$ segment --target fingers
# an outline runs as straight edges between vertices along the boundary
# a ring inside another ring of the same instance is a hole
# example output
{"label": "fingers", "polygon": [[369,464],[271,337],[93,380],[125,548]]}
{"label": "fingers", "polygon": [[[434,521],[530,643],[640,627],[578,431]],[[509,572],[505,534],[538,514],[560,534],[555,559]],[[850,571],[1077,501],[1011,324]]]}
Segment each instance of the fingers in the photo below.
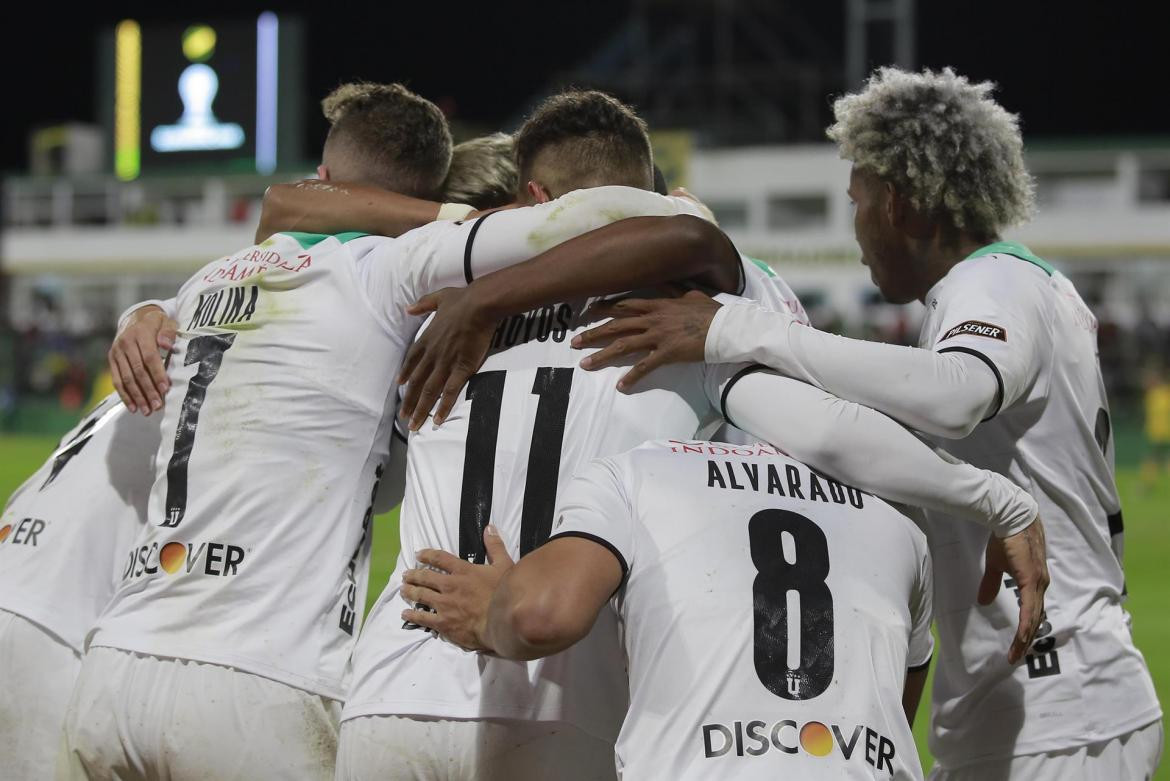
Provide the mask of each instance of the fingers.
{"label": "fingers", "polygon": [[660,340],[657,336],[647,333],[620,337],[600,350],[582,359],[579,365],[586,370],[594,370],[615,364],[630,355],[652,351],[658,346]]}
{"label": "fingers", "polygon": [[116,364],[116,373],[120,378],[125,394],[129,396],[130,402],[126,405],[131,412],[142,410],[144,414],[149,414],[150,407],[146,398],[138,387],[134,372],[126,356],[122,350],[116,349],[113,358]]}
{"label": "fingers", "polygon": [[138,335],[138,348],[142,359],[143,371],[146,377],[146,384],[144,388],[154,410],[162,407],[162,398],[170,387],[164,364],[157,345],[161,339],[161,332],[152,338],[144,334]]}
{"label": "fingers", "polygon": [[[407,596],[407,589],[411,587],[428,589],[433,592],[442,593],[444,589],[444,582],[449,576],[433,570],[418,568],[406,570],[403,576],[403,590],[403,594]],[[427,601],[415,598],[411,601]]]}
{"label": "fingers", "polygon": [[625,318],[641,315],[657,310],[663,306],[663,301],[659,299],[646,299],[629,298],[613,301],[601,302],[591,307],[591,313],[604,317]]}
{"label": "fingers", "polygon": [[405,356],[397,378],[397,383],[401,385],[406,383],[426,353],[425,345],[421,340],[417,340],[410,346]]}
{"label": "fingers", "polygon": [[412,431],[418,431],[423,424],[438,400],[441,394],[449,372],[445,366],[432,365],[428,376],[424,382],[420,383],[417,376],[413,377],[408,387],[420,388],[410,422],[409,427]]}
{"label": "fingers", "polygon": [[1010,663],[1014,664],[1020,660],[1031,646],[1042,619],[1043,609],[1043,597],[1037,585],[1029,585],[1020,588],[1020,617],[1016,633],[1009,651],[1008,659]]}
{"label": "fingers", "polygon": [[425,549],[418,552],[416,558],[418,562],[434,567],[448,573],[456,573],[471,565],[460,558],[445,551],[433,549]]}
{"label": "fingers", "polygon": [[437,613],[429,611],[414,609],[406,609],[401,612],[401,617],[404,621],[438,632],[441,620]]}
{"label": "fingers", "polygon": [[572,347],[579,349],[606,343],[624,335],[642,333],[647,329],[647,323],[639,317],[634,316],[626,319],[615,319],[587,330],[574,337],[571,342]]}
{"label": "fingers", "polygon": [[511,566],[514,562],[510,556],[502,539],[494,525],[488,524],[484,531],[483,539],[489,563],[495,566]]}
{"label": "fingers", "polygon": [[619,391],[628,392],[647,375],[662,366],[671,363],[668,352],[664,350],[654,350],[641,360],[634,364],[618,382],[617,387]]}
{"label": "fingers", "polygon": [[[994,559],[991,547],[989,546],[985,568],[979,587],[977,595],[977,602],[981,605],[990,605],[995,599],[1002,584],[1004,569]],[[991,545],[998,544],[993,541]]]}
{"label": "fingers", "polygon": [[[430,374],[432,359],[428,356],[425,360],[421,359],[413,368],[409,376],[401,381],[406,384],[401,403],[399,415],[402,420],[407,422],[409,428],[417,430],[416,426],[411,425],[415,417],[423,387],[422,379]],[[423,410],[423,417],[425,418],[426,410]]]}
{"label": "fingers", "polygon": [[437,311],[440,305],[442,296],[442,290],[437,292],[425,295],[413,304],[407,307],[405,311],[410,315],[418,316]]}
{"label": "fingers", "polygon": [[157,342],[158,347],[166,351],[173,349],[177,336],[178,322],[170,318],[165,318],[163,323],[158,333]]}

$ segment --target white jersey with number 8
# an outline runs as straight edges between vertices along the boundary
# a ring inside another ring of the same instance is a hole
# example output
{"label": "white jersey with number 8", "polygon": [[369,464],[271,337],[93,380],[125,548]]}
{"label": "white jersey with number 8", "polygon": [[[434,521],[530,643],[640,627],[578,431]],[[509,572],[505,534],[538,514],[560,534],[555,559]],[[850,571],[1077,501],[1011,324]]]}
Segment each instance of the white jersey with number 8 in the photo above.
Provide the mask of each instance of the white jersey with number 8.
{"label": "white jersey with number 8", "polygon": [[931,569],[925,536],[910,520],[878,498],[825,478],[768,446],[660,440],[588,465],[566,490],[551,538],[580,535],[611,549],[627,577],[612,604],[620,619],[630,678],[630,708],[617,745],[618,768],[634,779],[921,779],[921,766],[900,699],[907,670],[927,664],[931,654]]}

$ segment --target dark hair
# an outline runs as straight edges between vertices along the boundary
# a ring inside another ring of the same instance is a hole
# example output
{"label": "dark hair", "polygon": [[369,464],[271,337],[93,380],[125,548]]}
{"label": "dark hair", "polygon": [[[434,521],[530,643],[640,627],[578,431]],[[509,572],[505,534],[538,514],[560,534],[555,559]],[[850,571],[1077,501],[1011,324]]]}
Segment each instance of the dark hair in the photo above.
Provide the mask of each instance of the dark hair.
{"label": "dark hair", "polygon": [[611,184],[620,184],[650,189],[653,183],[651,148],[646,124],[633,110],[610,95],[597,91],[568,90],[543,100],[515,135],[516,153],[521,186],[536,177],[557,197],[574,189]]}
{"label": "dark hair", "polygon": [[339,86],[322,101],[322,111],[332,125],[325,145],[325,156],[332,159],[327,164],[339,168],[336,178],[352,181],[364,181],[400,193],[426,199],[437,199],[451,161],[452,141],[446,118],[437,106],[399,84],[380,84],[355,82]]}

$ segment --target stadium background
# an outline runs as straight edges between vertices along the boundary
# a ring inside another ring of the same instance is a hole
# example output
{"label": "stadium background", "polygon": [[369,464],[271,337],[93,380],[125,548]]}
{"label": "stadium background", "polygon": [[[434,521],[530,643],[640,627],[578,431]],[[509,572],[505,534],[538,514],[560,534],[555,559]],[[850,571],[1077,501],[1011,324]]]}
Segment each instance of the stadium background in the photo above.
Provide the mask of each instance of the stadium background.
{"label": "stadium background", "polygon": [[[634,104],[652,125],[657,160],[672,185],[685,185],[708,203],[742,249],[774,265],[801,295],[816,325],[841,332],[905,344],[914,341],[919,312],[880,303],[856,257],[845,190],[848,168],[823,139],[833,95],[855,86],[875,64],[955,68],[974,79],[994,79],[1002,104],[1022,115],[1029,164],[1037,177],[1040,213],[1035,222],[1012,233],[1072,277],[1100,320],[1100,353],[1114,412],[1118,473],[1126,522],[1126,568],[1136,637],[1164,699],[1170,692],[1170,580],[1163,571],[1170,554],[1170,471],[1150,468],[1142,401],[1150,387],[1170,382],[1170,103],[1148,91],[1168,76],[1165,11],[1111,8],[1099,3],[1031,4],[994,0],[975,3],[854,0],[797,3],[777,0],[596,0],[588,4],[457,6],[401,9],[396,3],[353,13],[289,4],[169,7],[142,3],[99,4],[75,11],[65,26],[52,6],[18,11],[9,29],[35,33],[0,53],[8,89],[0,152],[3,187],[0,270],[0,499],[9,495],[93,400],[109,390],[103,361],[117,312],[136,299],[169,295],[186,276],[209,259],[249,243],[266,185],[311,175],[326,127],[316,101],[345,80],[403,81],[444,108],[458,141],[496,129],[512,130],[533,103],[564,84],[603,88]],[[370,601],[390,574],[397,546],[397,514],[377,519]],[[182,92],[195,113],[211,91],[214,134],[184,133]],[[916,730],[925,757],[923,709]],[[199,75],[179,90],[182,73]]]}

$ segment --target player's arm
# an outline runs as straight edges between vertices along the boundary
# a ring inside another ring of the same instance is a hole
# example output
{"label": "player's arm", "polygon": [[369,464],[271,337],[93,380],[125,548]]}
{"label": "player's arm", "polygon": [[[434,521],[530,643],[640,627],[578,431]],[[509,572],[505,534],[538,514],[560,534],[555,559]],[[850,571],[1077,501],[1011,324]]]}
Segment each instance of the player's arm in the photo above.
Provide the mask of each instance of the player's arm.
{"label": "player's arm", "polygon": [[419,568],[404,573],[403,597],[430,607],[433,611],[405,610],[401,618],[439,632],[445,638],[467,649],[487,651],[513,659],[534,659],[565,649],[589,633],[601,609],[622,584],[633,556],[633,512],[622,483],[623,470],[607,459],[590,462],[570,483],[558,507],[556,525],[551,539],[514,565],[502,541],[490,524],[484,534],[488,565],[474,565],[443,551],[425,550],[418,553]]}
{"label": "player's arm", "polygon": [[147,416],[153,411],[161,409],[164,397],[170,385],[162,356],[173,348],[178,326],[174,319],[176,306],[175,299],[164,301],[152,300],[137,304],[129,309],[119,318],[118,331],[108,353],[108,362],[112,382],[120,398],[131,413],[140,410]]}
{"label": "player's arm", "polygon": [[611,551],[595,541],[578,537],[560,537],[549,542],[521,559],[502,579],[491,600],[484,630],[485,646],[500,657],[523,660],[536,659],[562,651],[587,635],[601,610],[621,584],[623,573],[621,566]]}
{"label": "player's arm", "polygon": [[904,686],[902,704],[908,723],[912,727],[925,687],[928,676],[929,665],[920,669],[908,671]]}
{"label": "player's arm", "polygon": [[[475,279],[465,290],[449,289],[425,297],[408,311],[418,315],[437,310],[438,314],[408,352],[399,380],[409,383],[401,410],[416,431],[441,395],[434,422],[441,425],[466,381],[481,365],[498,320],[552,303],[645,288],[669,282],[688,282],[725,290],[737,290],[743,280],[740,257],[728,238],[714,225],[698,217],[685,215],[627,218],[560,243],[533,258]],[[491,216],[486,225],[512,218],[519,211]]]}
{"label": "player's arm", "polygon": [[996,473],[942,456],[892,419],[872,409],[838,398],[827,392],[760,367],[748,367],[720,384],[721,392],[709,387],[712,398],[721,400],[725,418],[734,425],[777,446],[795,458],[839,480],[892,501],[935,510],[984,525],[992,532],[984,577],[976,594],[980,603],[989,604],[995,597],[1005,571],[1011,573],[1021,587],[1020,620],[1008,657],[1013,663],[1021,658],[1039,626],[1049,577],[1045,558],[1044,537],[1035,500],[1022,489]]}
{"label": "player's arm", "polygon": [[[277,232],[292,231],[332,234],[348,231],[360,231],[378,235],[397,236],[440,218],[441,203],[418,199],[367,185],[337,183],[318,180],[305,180],[297,182],[277,184],[269,187],[263,199],[261,216],[255,239],[257,244]],[[462,218],[471,210],[468,206],[457,218]]]}

